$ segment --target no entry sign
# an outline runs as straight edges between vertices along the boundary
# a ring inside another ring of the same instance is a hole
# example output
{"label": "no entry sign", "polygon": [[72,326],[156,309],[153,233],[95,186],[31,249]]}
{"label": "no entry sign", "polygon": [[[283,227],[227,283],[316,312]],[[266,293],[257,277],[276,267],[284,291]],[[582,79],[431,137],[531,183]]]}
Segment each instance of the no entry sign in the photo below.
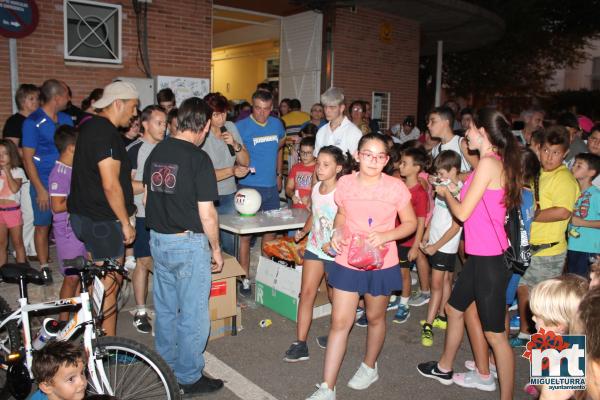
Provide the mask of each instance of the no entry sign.
{"label": "no entry sign", "polygon": [[34,0],[0,0],[0,35],[10,38],[22,38],[32,33],[37,26],[39,17],[37,5]]}

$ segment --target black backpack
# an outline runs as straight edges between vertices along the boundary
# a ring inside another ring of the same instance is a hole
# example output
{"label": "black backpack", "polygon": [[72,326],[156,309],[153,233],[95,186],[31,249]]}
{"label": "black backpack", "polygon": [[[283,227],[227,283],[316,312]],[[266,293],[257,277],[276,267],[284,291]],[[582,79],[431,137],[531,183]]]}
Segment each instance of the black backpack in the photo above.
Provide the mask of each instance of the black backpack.
{"label": "black backpack", "polygon": [[509,246],[504,252],[504,256],[507,266],[511,271],[520,275],[524,274],[530,264],[532,254],[530,246],[528,234],[524,226],[520,208],[515,207],[507,211],[505,223],[505,230],[508,238]]}

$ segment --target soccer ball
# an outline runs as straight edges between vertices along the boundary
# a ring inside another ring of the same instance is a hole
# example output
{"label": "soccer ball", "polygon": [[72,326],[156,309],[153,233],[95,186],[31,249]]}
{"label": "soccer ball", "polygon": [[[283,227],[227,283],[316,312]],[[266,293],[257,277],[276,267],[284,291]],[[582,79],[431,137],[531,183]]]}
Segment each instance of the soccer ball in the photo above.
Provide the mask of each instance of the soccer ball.
{"label": "soccer ball", "polygon": [[249,188],[243,188],[238,191],[235,195],[234,200],[235,207],[238,212],[243,216],[253,216],[261,208],[262,198],[260,194],[257,190]]}

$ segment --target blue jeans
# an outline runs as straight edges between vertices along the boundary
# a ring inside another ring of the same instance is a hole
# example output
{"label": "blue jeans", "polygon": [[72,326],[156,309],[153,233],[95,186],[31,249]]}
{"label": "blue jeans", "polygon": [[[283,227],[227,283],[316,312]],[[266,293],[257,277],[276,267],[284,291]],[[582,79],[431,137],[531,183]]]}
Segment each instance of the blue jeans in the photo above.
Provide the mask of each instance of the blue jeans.
{"label": "blue jeans", "polygon": [[209,304],[209,296],[211,284],[211,253],[206,236],[198,233],[162,234],[152,230],[150,234],[150,244],[154,265],[154,285],[153,296],[156,315],[155,322],[155,345],[158,352],[172,369],[180,384],[192,384],[201,378],[205,362],[203,355],[210,332]]}
{"label": "blue jeans", "polygon": [[[231,215],[236,213],[236,210],[234,204],[235,193],[225,195],[219,195],[219,199],[216,205],[216,208],[219,215]],[[235,242],[234,238],[234,234],[228,232],[220,229],[220,238],[221,244],[223,251],[231,255],[235,254],[234,244]]]}

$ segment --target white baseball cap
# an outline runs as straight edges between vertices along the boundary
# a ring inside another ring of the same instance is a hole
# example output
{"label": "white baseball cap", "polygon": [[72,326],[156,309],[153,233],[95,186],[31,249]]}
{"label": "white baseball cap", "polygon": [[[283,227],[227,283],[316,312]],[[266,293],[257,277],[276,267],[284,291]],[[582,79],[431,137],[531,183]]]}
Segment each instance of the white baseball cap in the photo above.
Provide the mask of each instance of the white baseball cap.
{"label": "white baseball cap", "polygon": [[122,100],[139,99],[139,93],[136,88],[134,84],[124,81],[118,81],[108,84],[104,89],[102,97],[94,103],[94,108],[102,109],[108,106],[118,99]]}

